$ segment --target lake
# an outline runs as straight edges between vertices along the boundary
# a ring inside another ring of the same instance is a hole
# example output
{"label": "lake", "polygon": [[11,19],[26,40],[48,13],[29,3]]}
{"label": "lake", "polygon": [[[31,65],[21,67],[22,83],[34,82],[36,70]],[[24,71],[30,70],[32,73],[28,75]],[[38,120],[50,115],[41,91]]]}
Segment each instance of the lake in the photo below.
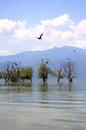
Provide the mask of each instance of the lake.
{"label": "lake", "polygon": [[54,80],[49,80],[47,84],[43,84],[39,81],[34,80],[32,84],[20,85],[3,85],[5,84],[0,85],[0,130],[86,130],[86,81],[84,80],[75,81],[71,84],[66,81],[62,81],[58,83]]}

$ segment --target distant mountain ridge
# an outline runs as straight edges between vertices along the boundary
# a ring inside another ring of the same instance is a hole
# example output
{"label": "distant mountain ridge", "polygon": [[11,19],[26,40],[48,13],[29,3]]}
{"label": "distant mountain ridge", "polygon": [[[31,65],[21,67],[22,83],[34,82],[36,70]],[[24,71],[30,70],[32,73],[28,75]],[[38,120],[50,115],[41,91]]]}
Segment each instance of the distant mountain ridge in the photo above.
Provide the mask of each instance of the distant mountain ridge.
{"label": "distant mountain ridge", "polygon": [[41,59],[48,59],[49,61],[49,66],[53,68],[54,69],[57,65],[59,62],[63,62],[67,60],[71,60],[75,62],[77,66],[78,72],[80,77],[85,77],[86,67],[86,60],[85,62],[86,56],[86,49],[82,49],[74,47],[66,46],[60,48],[54,47],[54,48],[43,51],[31,51],[23,52],[18,54],[6,56],[0,56],[0,68],[1,70],[5,70],[7,64],[12,64],[12,62],[22,63],[20,64],[23,66],[29,66],[33,67],[34,71],[36,70],[37,72],[37,69],[41,62]]}

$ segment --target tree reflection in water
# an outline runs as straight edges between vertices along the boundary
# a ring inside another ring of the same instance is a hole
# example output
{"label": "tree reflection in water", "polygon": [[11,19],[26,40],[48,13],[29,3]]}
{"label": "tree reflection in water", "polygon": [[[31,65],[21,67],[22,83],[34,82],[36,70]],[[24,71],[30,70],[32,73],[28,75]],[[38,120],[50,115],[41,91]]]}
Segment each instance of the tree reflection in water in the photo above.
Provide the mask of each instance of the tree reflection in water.
{"label": "tree reflection in water", "polygon": [[47,102],[48,98],[48,84],[46,83],[41,83],[43,84],[39,84],[38,89],[40,97],[40,103],[43,104],[48,104],[48,100]]}
{"label": "tree reflection in water", "polygon": [[73,91],[74,87],[75,89],[75,84],[74,84],[70,82],[66,83],[62,82],[58,82],[57,86],[58,84],[57,88],[58,86],[58,91],[71,91],[69,92]]}
{"label": "tree reflection in water", "polygon": [[41,83],[43,84],[39,84],[39,91],[42,92],[48,91],[48,84],[46,83]]}
{"label": "tree reflection in water", "polygon": [[22,84],[14,82],[15,83],[5,83],[5,87],[4,85],[5,89],[5,91],[8,91],[8,93],[21,93],[32,92],[32,83],[24,83]]}

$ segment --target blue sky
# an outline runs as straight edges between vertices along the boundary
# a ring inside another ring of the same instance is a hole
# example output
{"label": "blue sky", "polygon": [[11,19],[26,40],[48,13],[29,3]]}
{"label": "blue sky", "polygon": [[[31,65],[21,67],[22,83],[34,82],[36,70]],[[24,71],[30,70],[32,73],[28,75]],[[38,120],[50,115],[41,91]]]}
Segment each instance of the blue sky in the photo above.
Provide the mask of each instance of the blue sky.
{"label": "blue sky", "polygon": [[[44,50],[49,49],[53,47],[71,46],[73,46],[81,48],[86,48],[86,0],[13,0],[4,0],[0,1],[0,55],[6,55],[19,53],[24,51],[33,50]],[[43,31],[44,35],[43,33],[43,39],[41,40],[36,39],[35,37],[38,37]]]}

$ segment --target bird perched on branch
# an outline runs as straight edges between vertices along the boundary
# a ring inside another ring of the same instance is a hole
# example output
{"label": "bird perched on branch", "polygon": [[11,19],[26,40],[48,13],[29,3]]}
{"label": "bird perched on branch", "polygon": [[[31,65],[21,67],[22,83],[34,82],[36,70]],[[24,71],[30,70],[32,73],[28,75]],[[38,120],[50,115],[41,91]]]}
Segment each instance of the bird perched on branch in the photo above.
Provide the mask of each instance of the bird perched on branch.
{"label": "bird perched on branch", "polygon": [[40,40],[41,38],[42,40],[43,32],[39,37],[35,37]]}

